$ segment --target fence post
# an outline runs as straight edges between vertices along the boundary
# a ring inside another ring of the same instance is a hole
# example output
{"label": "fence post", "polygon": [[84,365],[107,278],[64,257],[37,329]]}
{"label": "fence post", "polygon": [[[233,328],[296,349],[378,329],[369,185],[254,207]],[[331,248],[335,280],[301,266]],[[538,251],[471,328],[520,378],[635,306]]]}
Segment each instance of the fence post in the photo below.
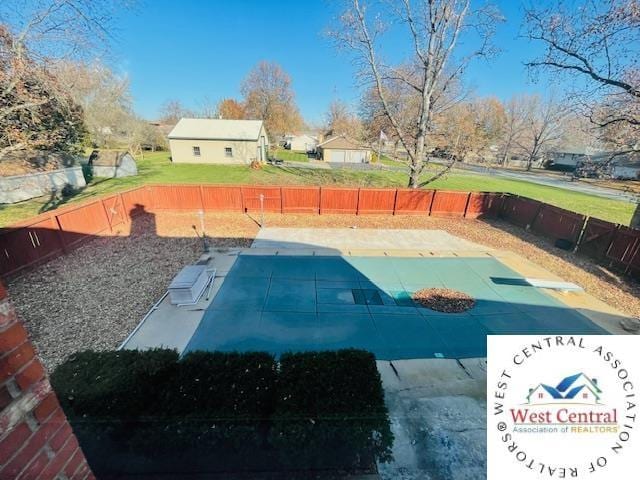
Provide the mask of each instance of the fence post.
{"label": "fence post", "polygon": [[[539,204],[538,210],[536,212],[532,220],[531,221],[525,228],[526,231],[529,231],[533,225],[534,225],[545,206],[548,205],[542,202],[538,202]],[[520,197],[518,198],[522,198],[524,197]]]}
{"label": "fence post", "polygon": [[394,195],[394,202],[392,214],[394,217],[396,213],[397,202],[398,194],[398,190],[396,187]]}
{"label": "fence post", "polygon": [[63,254],[67,254],[67,249],[65,244],[64,242],[64,238],[62,234],[62,230],[56,214],[54,214],[52,210],[50,213],[50,217],[52,224],[55,228],[57,237],[58,237],[61,247]]}
{"label": "fence post", "polygon": [[[468,192],[464,210],[463,213],[462,218],[466,218],[467,216],[467,212],[469,205],[472,193],[473,192]],[[484,196],[484,193],[483,194]]]}
{"label": "fence post", "polygon": [[204,205],[204,201],[203,186],[204,185],[200,184],[198,190],[199,191],[200,203],[201,211],[204,212],[205,210]]}
{"label": "fence post", "polygon": [[583,238],[585,234],[587,226],[588,223],[590,218],[589,216],[585,216],[585,218],[580,231],[573,250],[573,254],[577,252],[579,247],[581,246]]}
{"label": "fence post", "polygon": [[112,216],[110,216],[106,206],[102,197],[99,201],[102,206],[102,209],[106,217],[106,218],[109,228],[110,233],[113,234],[112,220]]}
{"label": "fence post", "polygon": [[432,192],[431,197],[429,202],[428,211],[428,216],[431,216],[432,210],[432,208],[435,198],[437,190],[433,189],[430,191]]}

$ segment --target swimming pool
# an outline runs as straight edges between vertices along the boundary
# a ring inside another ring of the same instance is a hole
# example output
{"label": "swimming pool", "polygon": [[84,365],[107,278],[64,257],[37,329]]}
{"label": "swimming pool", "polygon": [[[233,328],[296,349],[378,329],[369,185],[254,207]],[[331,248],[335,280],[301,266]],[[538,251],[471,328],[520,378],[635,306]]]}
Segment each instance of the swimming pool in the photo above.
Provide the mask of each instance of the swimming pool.
{"label": "swimming pool", "polygon": [[[237,259],[188,344],[185,352],[196,350],[245,351],[267,351],[277,355],[287,351],[304,351],[346,348],[362,348],[373,352],[378,359],[445,358],[486,357],[486,334],[602,334],[607,333],[581,314],[538,289],[524,284],[522,276],[490,257],[409,258],[405,257],[242,255]],[[455,314],[440,313],[415,305],[411,299],[413,291],[431,287],[444,287],[462,291],[476,298],[476,305],[467,312]]]}

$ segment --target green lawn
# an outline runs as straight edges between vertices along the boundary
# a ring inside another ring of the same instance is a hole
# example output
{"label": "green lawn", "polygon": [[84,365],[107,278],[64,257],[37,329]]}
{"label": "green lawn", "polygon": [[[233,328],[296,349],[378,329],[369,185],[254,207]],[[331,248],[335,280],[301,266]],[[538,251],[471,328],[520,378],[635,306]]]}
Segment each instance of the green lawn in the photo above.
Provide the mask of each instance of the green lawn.
{"label": "green lawn", "polygon": [[[166,151],[146,155],[138,161],[139,176],[116,179],[96,179],[81,192],[67,201],[75,202],[149,183],[193,183],[291,185],[337,185],[371,187],[405,187],[407,180],[406,173],[399,171],[360,171],[344,169],[332,170],[265,166],[260,170],[252,170],[245,166],[224,165],[172,164]],[[616,201],[522,181],[471,174],[455,170],[431,184],[428,188],[458,190],[510,192],[539,200],[571,210],[618,223],[629,224],[635,205],[626,202]],[[6,226],[60,205],[51,205],[47,197],[23,202],[10,206],[0,205],[0,226]]]}
{"label": "green lawn", "polygon": [[309,162],[308,156],[305,152],[301,152],[288,150],[281,148],[277,148],[273,154],[272,153],[273,157],[279,159],[290,162]]}

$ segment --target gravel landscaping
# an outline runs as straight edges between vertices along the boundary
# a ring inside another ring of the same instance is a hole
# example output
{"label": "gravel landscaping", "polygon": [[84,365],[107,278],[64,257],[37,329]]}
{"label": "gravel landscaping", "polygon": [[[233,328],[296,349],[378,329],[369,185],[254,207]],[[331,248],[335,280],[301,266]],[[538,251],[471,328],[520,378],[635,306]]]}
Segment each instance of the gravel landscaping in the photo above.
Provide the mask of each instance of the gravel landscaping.
{"label": "gravel landscaping", "polygon": [[416,292],[412,295],[412,299],[421,306],[436,311],[446,313],[460,313],[471,309],[475,304],[475,300],[468,295],[462,292],[446,288],[426,288]]}
{"label": "gravel landscaping", "polygon": [[[172,277],[184,266],[196,260],[201,252],[201,242],[192,226],[201,224],[194,213],[163,213],[135,219],[131,229],[123,229],[119,237],[101,237],[87,243],[70,254],[51,261],[7,282],[10,295],[20,315],[26,322],[35,344],[47,368],[51,369],[63,361],[71,352],[89,348],[100,350],[117,347],[133,329],[152,305],[164,292]],[[595,297],[631,316],[640,317],[640,284],[626,280],[575,254],[555,248],[547,241],[501,221],[488,221],[406,216],[287,215],[267,214],[264,220],[269,227],[343,227],[410,229],[439,229],[473,242],[519,254],[567,280],[578,284]],[[204,222],[213,247],[249,247],[259,228],[255,216],[228,214],[207,214]]]}

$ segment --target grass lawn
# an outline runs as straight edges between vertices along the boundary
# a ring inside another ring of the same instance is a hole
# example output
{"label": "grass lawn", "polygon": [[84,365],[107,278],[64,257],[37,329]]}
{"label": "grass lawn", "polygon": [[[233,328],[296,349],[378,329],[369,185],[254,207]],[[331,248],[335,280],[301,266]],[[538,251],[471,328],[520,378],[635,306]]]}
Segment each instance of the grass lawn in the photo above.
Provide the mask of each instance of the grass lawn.
{"label": "grass lawn", "polygon": [[309,162],[308,156],[305,152],[301,152],[288,150],[282,148],[278,148],[272,154],[275,158],[283,160],[289,162]]}
{"label": "grass lawn", "polygon": [[[213,183],[217,184],[310,185],[335,185],[373,187],[405,187],[407,182],[407,175],[400,171],[360,171],[344,169],[330,170],[266,166],[259,170],[252,170],[245,166],[225,165],[171,164],[168,152],[155,152],[138,161],[139,176],[116,179],[95,179],[83,190],[64,203],[75,202],[149,183]],[[635,205],[625,202],[612,200],[522,181],[472,174],[454,170],[431,184],[429,188],[457,190],[510,192],[539,200],[577,212],[628,225]],[[61,206],[50,202],[48,198],[39,198],[12,205],[0,205],[0,226],[6,226],[39,213]]]}

